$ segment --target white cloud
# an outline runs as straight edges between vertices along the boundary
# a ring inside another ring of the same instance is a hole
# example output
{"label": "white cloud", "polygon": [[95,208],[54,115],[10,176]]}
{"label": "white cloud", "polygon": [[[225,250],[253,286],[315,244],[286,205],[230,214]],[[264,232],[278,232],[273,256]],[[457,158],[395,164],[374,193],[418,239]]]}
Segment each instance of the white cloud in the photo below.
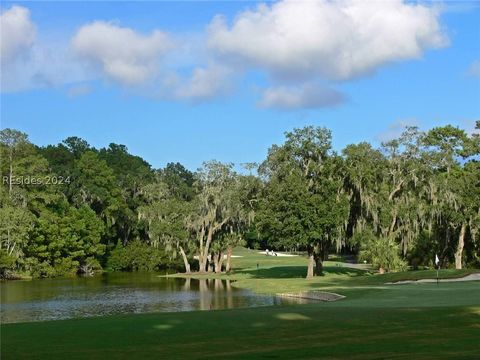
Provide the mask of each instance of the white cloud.
{"label": "white cloud", "polygon": [[[207,100],[228,92],[230,71],[227,67],[214,63],[204,66],[199,66],[191,56],[192,43],[184,39],[180,42],[178,36],[175,41],[166,33],[156,30],[147,36],[140,34],[133,29],[122,27],[115,24],[101,21],[96,21],[80,28],[71,41],[72,47],[77,54],[100,68],[102,74],[118,83],[131,88],[138,94],[155,98],[196,102]],[[192,68],[189,75],[183,75],[182,68]]]}
{"label": "white cloud", "polygon": [[290,110],[300,108],[317,108],[337,105],[345,101],[344,95],[332,89],[322,86],[314,84],[305,84],[295,87],[287,87],[283,86],[277,87],[272,87],[265,90],[259,105],[266,108],[274,108],[282,110]]}
{"label": "white cloud", "polygon": [[7,65],[2,64],[2,73],[1,92],[13,92],[24,91],[39,88],[47,88],[58,87],[80,81],[86,81],[92,79],[91,74],[83,68],[68,50],[68,44],[62,41],[58,42],[52,41],[45,42],[40,39],[38,39],[29,51],[28,57],[12,61]]}
{"label": "white cloud", "polygon": [[36,26],[30,18],[30,10],[20,6],[13,6],[1,14],[0,24],[1,30],[0,34],[1,46],[1,92],[13,92],[45,87],[54,87],[81,79],[85,79],[86,75],[78,64],[73,60],[65,42],[54,40],[50,37],[48,42],[42,41],[41,37],[37,35]]}
{"label": "white cloud", "polygon": [[159,63],[163,55],[172,47],[173,43],[167,34],[157,30],[153,31],[148,37],[129,28],[121,27],[111,23],[100,21],[96,21],[80,28],[72,40],[72,47],[80,56],[99,66],[105,75],[109,78],[124,85],[137,85],[149,80],[159,72]]}
{"label": "white cloud", "polygon": [[212,65],[208,67],[198,67],[193,70],[191,76],[187,79],[178,80],[176,84],[175,97],[179,99],[189,99],[193,101],[200,101],[212,98],[230,91],[230,82],[228,79],[231,74],[230,69],[217,65]]}
{"label": "white cloud", "polygon": [[467,75],[468,75],[475,78],[480,78],[480,60],[474,60],[470,65],[467,71]]}
{"label": "white cloud", "polygon": [[8,10],[4,11],[0,16],[0,56],[2,67],[7,66],[26,53],[34,44],[36,33],[35,27],[30,18],[30,13],[27,8],[19,6],[13,6]]}
{"label": "white cloud", "polygon": [[259,70],[266,75],[267,83],[258,104],[263,107],[289,110],[300,108],[318,108],[337,105],[345,101],[345,96],[333,88],[338,81],[345,81],[372,73],[387,63],[418,58],[427,50],[447,46],[448,40],[441,28],[438,7],[397,0],[381,1],[337,0],[300,1],[284,0],[238,13],[230,25],[222,16],[214,17],[204,34],[168,34],[159,30],[146,34],[114,22],[96,21],[82,25],[69,39],[49,36],[47,41],[39,35],[36,40],[35,26],[30,19],[29,9],[14,6],[2,14],[2,91],[16,91],[49,86],[66,86],[66,92],[72,96],[86,94],[91,90],[84,82],[102,77],[122,86],[139,95],[162,99],[198,102],[229,94],[236,78],[250,70]]}
{"label": "white cloud", "polygon": [[285,0],[271,5],[259,5],[256,9],[245,11],[237,15],[232,25],[228,26],[225,18],[217,16],[209,26],[208,46],[222,56],[234,62],[244,62],[264,69],[278,78],[296,79],[316,76],[330,80],[347,80],[373,72],[379,67],[390,62],[409,59],[419,58],[426,49],[444,47],[448,41],[440,26],[438,9],[419,4],[405,3],[400,0],[374,1],[347,0],[343,1],[303,1]]}

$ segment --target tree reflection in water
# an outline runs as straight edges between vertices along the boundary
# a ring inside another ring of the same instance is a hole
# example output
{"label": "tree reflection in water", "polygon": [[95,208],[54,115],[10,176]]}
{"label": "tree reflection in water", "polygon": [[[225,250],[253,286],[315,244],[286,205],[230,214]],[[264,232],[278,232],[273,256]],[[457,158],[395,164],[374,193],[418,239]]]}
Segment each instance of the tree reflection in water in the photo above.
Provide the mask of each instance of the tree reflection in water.
{"label": "tree reflection in water", "polygon": [[153,273],[108,273],[92,278],[71,278],[24,281],[12,281],[0,283],[1,307],[1,319],[3,323],[51,320],[131,313],[187,311],[290,304],[304,302],[300,299],[282,299],[272,295],[260,295],[248,290],[234,288],[230,280],[210,279],[184,279],[163,277]]}

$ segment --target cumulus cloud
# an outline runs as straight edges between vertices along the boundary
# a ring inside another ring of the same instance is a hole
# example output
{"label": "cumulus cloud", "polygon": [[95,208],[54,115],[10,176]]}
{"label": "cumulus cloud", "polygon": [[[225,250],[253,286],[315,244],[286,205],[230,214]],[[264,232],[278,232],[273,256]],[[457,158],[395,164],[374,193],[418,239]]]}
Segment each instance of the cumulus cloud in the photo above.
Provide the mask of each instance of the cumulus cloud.
{"label": "cumulus cloud", "polygon": [[92,80],[92,75],[81,66],[72,55],[68,48],[68,43],[61,41],[51,41],[45,42],[40,39],[38,39],[28,52],[28,56],[24,58],[20,58],[7,64],[2,64],[2,71],[1,92],[13,92],[24,91],[39,88],[63,87],[66,84],[70,84],[81,81]]}
{"label": "cumulus cloud", "polygon": [[265,69],[278,78],[309,78],[313,75],[332,80],[347,80],[373,72],[380,66],[390,62],[420,57],[426,49],[444,47],[448,41],[440,26],[438,9],[432,7],[395,0],[382,2],[353,0],[337,1],[305,1],[286,0],[270,5],[261,5],[254,9],[238,14],[230,27],[224,17],[218,16],[211,23],[208,30],[208,46],[220,55],[234,62],[244,62]]}
{"label": "cumulus cloud", "polygon": [[[67,93],[72,97],[88,94],[92,89],[85,82],[103,77],[140,95],[163,99],[196,102],[212,99],[230,93],[235,79],[253,69],[267,75],[259,106],[284,110],[319,108],[338,105],[345,101],[345,96],[333,88],[336,84],[373,73],[382,66],[392,62],[418,58],[428,49],[441,48],[449,43],[441,27],[439,7],[398,0],[383,1],[333,0],[305,1],[284,0],[241,12],[230,22],[223,16],[214,17],[203,34],[168,34],[160,30],[145,33],[107,21],[96,21],[82,25],[70,38],[51,43],[36,39],[35,26],[30,19],[29,9],[15,6],[2,13],[1,57],[2,63],[2,91],[15,91],[47,86],[66,86]],[[4,64],[9,64],[9,71],[4,71]]]}
{"label": "cumulus cloud", "polygon": [[16,60],[20,57],[24,56],[33,45],[35,40],[36,34],[35,26],[30,18],[30,12],[27,8],[19,6],[12,6],[11,8],[3,12],[0,16],[0,50],[1,48],[0,56],[2,67],[8,65]]}
{"label": "cumulus cloud", "polygon": [[70,56],[66,42],[59,42],[50,38],[48,42],[42,41],[36,30],[36,26],[31,19],[29,9],[19,6],[14,6],[0,14],[1,72],[1,92],[13,92],[45,87],[54,87],[83,79],[86,75]]}
{"label": "cumulus cloud", "polygon": [[470,65],[467,71],[467,75],[471,77],[478,78],[480,78],[480,60],[474,60]]}
{"label": "cumulus cloud", "polygon": [[147,36],[128,28],[118,26],[112,23],[101,21],[96,21],[80,28],[72,40],[72,46],[76,53],[100,67],[104,74],[110,79],[124,85],[134,85],[141,84],[157,74],[159,62],[162,56],[174,45],[168,35],[163,32],[156,30]]}
{"label": "cumulus cloud", "polygon": [[217,65],[213,65],[208,67],[198,67],[193,70],[191,76],[187,79],[178,80],[176,84],[175,96],[180,99],[189,99],[195,102],[209,99],[216,97],[220,94],[224,94],[230,92],[230,83],[229,78],[231,75],[230,69]]}
{"label": "cumulus cloud", "polygon": [[[108,78],[124,86],[130,87],[135,93],[155,98],[174,100],[183,100],[191,102],[199,102],[213,98],[228,92],[230,72],[229,68],[213,62],[204,66],[196,64],[191,53],[192,43],[178,37],[174,39],[162,31],[156,30],[149,35],[142,35],[133,29],[119,26],[110,22],[96,21],[80,28],[71,41],[72,48],[79,56],[100,69],[102,74]],[[182,67],[189,69],[189,75],[182,71]]]}
{"label": "cumulus cloud", "polygon": [[335,90],[316,84],[302,84],[304,85],[293,87],[287,87],[283,86],[277,87],[272,87],[265,90],[259,105],[266,108],[274,108],[282,110],[291,110],[299,108],[318,108],[337,105],[343,103],[345,100],[345,96]]}

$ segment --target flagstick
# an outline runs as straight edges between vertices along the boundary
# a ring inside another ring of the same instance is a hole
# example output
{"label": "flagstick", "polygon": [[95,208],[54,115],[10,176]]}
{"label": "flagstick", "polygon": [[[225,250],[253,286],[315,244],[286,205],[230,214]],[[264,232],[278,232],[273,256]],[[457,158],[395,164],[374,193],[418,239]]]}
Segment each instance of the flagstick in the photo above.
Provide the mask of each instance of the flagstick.
{"label": "flagstick", "polygon": [[439,283],[439,266],[437,266],[437,287]]}

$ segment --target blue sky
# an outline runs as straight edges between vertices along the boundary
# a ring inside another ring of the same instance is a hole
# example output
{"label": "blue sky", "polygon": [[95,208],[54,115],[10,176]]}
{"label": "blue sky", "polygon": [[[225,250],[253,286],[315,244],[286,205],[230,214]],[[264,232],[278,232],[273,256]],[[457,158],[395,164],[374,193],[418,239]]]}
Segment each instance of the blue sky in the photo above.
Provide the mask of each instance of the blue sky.
{"label": "blue sky", "polygon": [[[398,134],[402,125],[411,124],[425,129],[449,123],[471,130],[473,122],[480,118],[480,7],[473,3],[421,4],[422,9],[412,8],[415,4],[398,2],[395,8],[379,11],[378,16],[393,17],[394,24],[381,20],[373,23],[371,30],[355,21],[373,13],[357,7],[352,10],[354,21],[344,17],[333,26],[328,19],[345,12],[341,6],[302,8],[290,3],[269,3],[262,9],[252,2],[3,2],[2,7],[2,88],[1,126],[15,128],[28,133],[32,142],[41,145],[56,143],[69,136],[80,136],[96,147],[103,147],[112,142],[125,144],[132,153],[142,156],[156,168],[177,160],[193,170],[209,159],[239,163],[263,160],[271,144],[283,142],[283,132],[307,125],[325,126],[332,130],[334,147],[339,150],[347,144],[366,140],[375,143]],[[9,24],[11,31],[3,29],[12,8],[21,9]],[[302,22],[302,11],[319,15]],[[356,62],[343,61],[339,54],[351,56]],[[218,25],[213,20],[217,14],[225,19]],[[404,18],[399,15],[403,10],[414,11]],[[196,69],[205,76],[194,77]],[[293,18],[284,20],[285,12]],[[332,10],[330,17],[321,14]],[[252,48],[250,41],[259,41]],[[284,48],[293,51],[282,54]],[[345,38],[353,39],[346,45]]]}

